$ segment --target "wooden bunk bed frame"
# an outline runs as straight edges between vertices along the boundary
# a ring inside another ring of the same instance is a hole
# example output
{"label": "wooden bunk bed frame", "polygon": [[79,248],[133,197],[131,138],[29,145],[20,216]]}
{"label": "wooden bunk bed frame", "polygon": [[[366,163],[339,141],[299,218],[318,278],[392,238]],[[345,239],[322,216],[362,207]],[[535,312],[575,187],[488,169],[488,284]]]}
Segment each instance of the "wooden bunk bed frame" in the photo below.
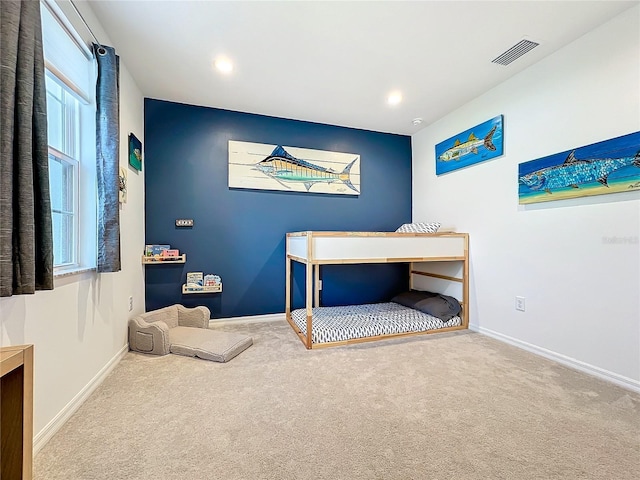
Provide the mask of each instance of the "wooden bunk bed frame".
{"label": "wooden bunk bed frame", "polygon": [[[444,332],[468,328],[469,314],[469,283],[469,239],[467,233],[413,233],[304,231],[286,233],[286,277],[285,312],[287,320],[307,349],[358,343],[395,337]],[[320,306],[320,266],[331,264],[363,264],[366,263],[409,263],[410,288],[416,288],[416,277],[435,279],[439,281],[454,282],[461,285],[460,303],[462,307],[460,325],[432,330],[382,335],[334,342],[312,343],[313,314],[311,308]],[[306,332],[302,332],[292,319],[291,307],[292,265],[293,260],[306,265],[305,297],[306,317]],[[457,266],[457,274],[451,275],[449,272],[454,262]],[[446,268],[435,268],[436,272],[429,272],[429,266],[438,266]]]}

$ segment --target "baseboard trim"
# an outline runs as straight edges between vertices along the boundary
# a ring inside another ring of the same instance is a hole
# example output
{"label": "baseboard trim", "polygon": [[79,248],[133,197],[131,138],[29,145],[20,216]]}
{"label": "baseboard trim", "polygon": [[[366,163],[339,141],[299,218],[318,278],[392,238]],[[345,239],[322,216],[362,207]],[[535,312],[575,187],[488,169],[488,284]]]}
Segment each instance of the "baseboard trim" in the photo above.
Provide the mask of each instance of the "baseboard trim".
{"label": "baseboard trim", "polygon": [[211,319],[209,323],[211,327],[211,325],[217,325],[227,323],[231,323],[235,324],[242,323],[260,323],[264,322],[285,321],[285,313],[277,313],[275,314],[268,314],[251,316],[235,317],[231,317],[215,319]]}
{"label": "baseboard trim", "polygon": [[78,409],[103,381],[129,350],[128,342],[91,380],[47,425],[39,432],[34,436],[33,453],[38,453],[41,449]]}
{"label": "baseboard trim", "polygon": [[640,393],[640,382],[630,378],[620,375],[581,361],[523,341],[477,325],[469,325],[469,329],[495,339],[509,344],[535,354],[557,362],[563,365],[591,375],[637,393]]}

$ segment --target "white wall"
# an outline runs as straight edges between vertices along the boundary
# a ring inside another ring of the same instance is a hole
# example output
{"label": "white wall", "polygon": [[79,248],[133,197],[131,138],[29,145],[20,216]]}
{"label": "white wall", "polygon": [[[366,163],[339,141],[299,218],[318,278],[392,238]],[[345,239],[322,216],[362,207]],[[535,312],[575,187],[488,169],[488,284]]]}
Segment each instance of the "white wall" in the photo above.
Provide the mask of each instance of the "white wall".
{"label": "white wall", "polygon": [[[0,345],[34,344],[35,363],[34,382],[34,431],[37,450],[63,422],[84,397],[90,392],[99,378],[127,351],[127,321],[130,316],[144,311],[144,272],[140,259],[144,246],[144,174],[128,168],[128,201],[120,209],[122,272],[99,274],[91,272],[56,279],[54,290],[0,299]],[[143,96],[121,60],[120,94],[120,165],[127,166],[128,132],[134,132],[143,142]],[[84,2],[76,2],[102,44],[111,44]],[[59,2],[82,36],[87,32],[69,6]],[[130,295],[134,297],[133,312],[128,312],[128,299]]]}
{"label": "white wall", "polygon": [[[471,327],[640,391],[640,191],[518,206],[517,164],[640,130],[640,7],[635,7],[414,135],[413,140],[413,221],[438,221],[470,233],[471,280]],[[504,114],[505,153],[502,157],[436,177],[434,148],[436,143],[500,114]],[[526,312],[515,311],[515,296],[526,297]],[[606,243],[608,237],[616,237],[620,243]]]}

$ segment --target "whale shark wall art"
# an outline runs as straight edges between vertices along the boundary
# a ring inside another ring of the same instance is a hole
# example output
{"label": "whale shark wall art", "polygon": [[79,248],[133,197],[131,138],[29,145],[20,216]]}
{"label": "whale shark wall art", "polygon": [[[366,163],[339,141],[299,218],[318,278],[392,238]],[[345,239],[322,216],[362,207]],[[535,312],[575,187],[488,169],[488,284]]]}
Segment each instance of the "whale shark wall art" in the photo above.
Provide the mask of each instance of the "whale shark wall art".
{"label": "whale shark wall art", "polygon": [[229,188],[238,188],[331,194],[360,195],[360,155],[354,154],[324,151],[277,145],[235,141],[229,141]]}
{"label": "whale shark wall art", "polygon": [[483,123],[462,132],[440,143],[435,146],[436,174],[439,175],[503,155],[503,116],[499,115]]}
{"label": "whale shark wall art", "polygon": [[565,151],[519,164],[518,169],[518,186],[519,204],[526,204],[613,193],[627,192],[640,189],[640,131],[630,134]]}

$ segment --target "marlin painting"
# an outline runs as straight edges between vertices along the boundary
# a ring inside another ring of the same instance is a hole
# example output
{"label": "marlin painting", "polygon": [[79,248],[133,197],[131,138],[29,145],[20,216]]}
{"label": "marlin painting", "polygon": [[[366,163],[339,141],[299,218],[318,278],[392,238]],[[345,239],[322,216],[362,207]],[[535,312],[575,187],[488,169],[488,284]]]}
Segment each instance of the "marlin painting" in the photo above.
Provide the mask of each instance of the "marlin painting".
{"label": "marlin painting", "polygon": [[478,147],[483,147],[488,150],[495,151],[496,147],[492,142],[492,138],[497,128],[495,124],[488,134],[482,139],[478,139],[473,132],[470,134],[466,142],[462,143],[457,138],[452,148],[448,149],[439,156],[439,159],[444,162],[454,160],[458,160],[465,155],[471,153],[478,154]]}
{"label": "marlin painting", "polygon": [[350,177],[350,171],[358,157],[352,161],[339,173],[329,168],[325,168],[297,158],[288,153],[282,146],[278,145],[271,154],[255,165],[255,169],[275,180],[287,189],[292,188],[286,183],[302,183],[308,192],[314,184],[322,183],[329,184],[336,182],[341,182],[354,191],[360,193],[352,183]]}
{"label": "marlin painting", "polygon": [[520,177],[519,181],[532,190],[542,190],[550,194],[552,189],[568,187],[578,188],[582,185],[597,182],[608,187],[608,178],[610,174],[624,167],[631,166],[640,167],[640,150],[633,156],[614,158],[577,159],[573,150],[561,165],[543,168]]}

